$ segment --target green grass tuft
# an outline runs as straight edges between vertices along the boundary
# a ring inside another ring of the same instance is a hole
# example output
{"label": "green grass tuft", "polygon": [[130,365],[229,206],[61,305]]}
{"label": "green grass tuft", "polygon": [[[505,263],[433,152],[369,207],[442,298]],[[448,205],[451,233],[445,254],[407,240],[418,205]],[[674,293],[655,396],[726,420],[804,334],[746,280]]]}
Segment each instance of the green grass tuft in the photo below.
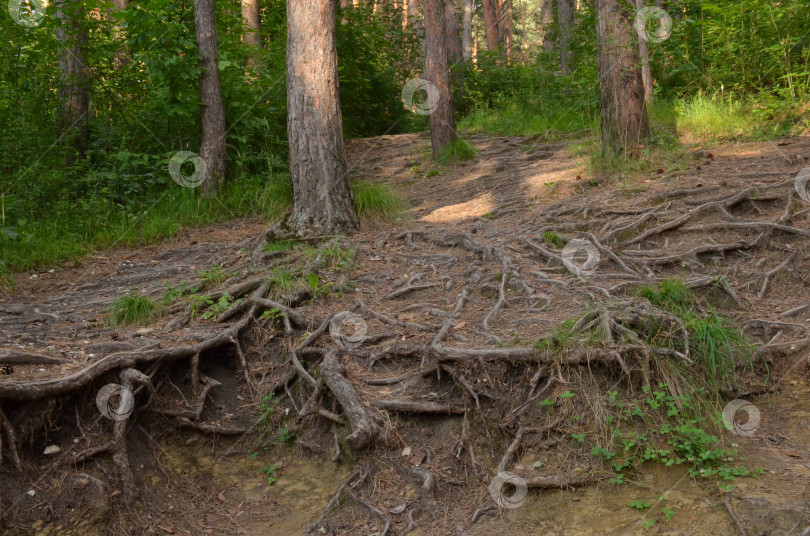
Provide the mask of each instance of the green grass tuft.
{"label": "green grass tuft", "polygon": [[[638,294],[660,309],[675,315],[683,321],[689,335],[690,354],[693,360],[701,367],[706,379],[716,389],[722,388],[729,389],[733,387],[737,369],[740,364],[746,369],[753,370],[753,345],[741,330],[733,326],[730,321],[704,303],[687,287],[682,282],[675,280],[666,280],[639,289]],[[663,345],[677,345],[677,338],[672,338],[669,344],[662,340],[653,340],[652,343]]]}
{"label": "green grass tuft", "polygon": [[263,250],[265,252],[271,253],[276,252],[284,252],[291,251],[295,249],[295,243],[291,241],[287,240],[278,240],[276,241],[271,241],[266,244]]}
{"label": "green grass tuft", "polygon": [[111,327],[124,327],[136,325],[145,325],[152,321],[155,315],[156,309],[156,304],[149,299],[138,294],[128,294],[112,302],[107,312],[105,319],[105,324]]}
{"label": "green grass tuft", "polygon": [[573,109],[569,106],[549,107],[527,105],[523,103],[509,102],[493,108],[480,107],[475,109],[459,123],[459,128],[472,133],[483,133],[504,136],[513,136],[540,137],[546,140],[558,139],[569,133],[586,130],[592,128],[598,128],[589,118],[578,109]]}
{"label": "green grass tuft", "polygon": [[13,278],[7,269],[4,261],[0,260],[0,289],[6,289],[10,291],[13,291],[15,287],[15,282]]}
{"label": "green grass tuft", "polygon": [[547,231],[543,233],[542,238],[547,244],[552,245],[558,248],[563,248],[565,245],[565,241],[560,235],[553,231]]}
{"label": "green grass tuft", "polygon": [[400,194],[388,185],[376,182],[364,181],[354,181],[353,186],[355,205],[359,217],[363,222],[388,221],[394,221],[403,215],[407,208],[407,204]]}
{"label": "green grass tuft", "polygon": [[478,152],[471,144],[459,136],[450,144],[443,149],[442,154],[438,161],[444,163],[454,163],[466,161],[473,159],[477,156]]}

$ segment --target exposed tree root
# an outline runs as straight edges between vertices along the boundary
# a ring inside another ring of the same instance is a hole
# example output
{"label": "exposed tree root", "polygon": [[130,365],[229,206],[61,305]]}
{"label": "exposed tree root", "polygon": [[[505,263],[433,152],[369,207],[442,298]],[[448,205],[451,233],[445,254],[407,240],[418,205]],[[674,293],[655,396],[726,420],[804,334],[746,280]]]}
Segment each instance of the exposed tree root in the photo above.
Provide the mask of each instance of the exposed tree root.
{"label": "exposed tree root", "polygon": [[[705,201],[683,213],[682,197],[710,189],[675,190],[658,195],[670,201],[652,209],[615,211],[584,204],[586,197],[574,197],[545,209],[542,222],[531,223],[511,236],[488,234],[484,225],[475,237],[458,231],[411,230],[376,241],[394,261],[382,284],[389,287],[351,289],[344,274],[326,274],[324,255],[295,272],[302,280],[317,272],[323,287],[352,293],[353,310],[377,331],[369,336],[366,325],[347,335],[344,324],[357,314],[344,310],[337,292],[312,307],[318,288],[274,288],[263,261],[278,258],[260,251],[268,237],[258,239],[254,253],[233,268],[239,275],[225,288],[211,290],[212,299],[228,295],[237,300],[181,343],[180,326],[199,327],[188,303],[175,307],[163,329],[178,336],[176,347],[147,342],[142,346],[116,341],[101,358],[45,380],[0,381],[0,425],[6,441],[0,441],[1,459],[20,472],[19,423],[3,412],[22,403],[33,405],[63,395],[84,406],[97,386],[118,372],[122,386],[142,399],[141,391],[148,392],[148,400],[114,423],[111,440],[86,448],[64,460],[75,465],[110,452],[126,499],[137,491],[127,455],[127,430],[133,418],[161,415],[174,426],[217,435],[242,435],[257,428],[211,416],[210,401],[222,385],[207,369],[218,355],[234,365],[242,399],[257,402],[275,396],[281,410],[272,415],[300,436],[309,431],[317,437],[299,441],[315,450],[324,444],[336,461],[346,452],[366,462],[375,453],[396,452],[418,440],[404,432],[414,415],[445,416],[458,425],[451,437],[441,438],[424,457],[450,455],[445,467],[432,466],[420,459],[398,469],[403,480],[414,483],[420,495],[418,508],[396,512],[408,518],[389,518],[377,497],[359,490],[371,471],[355,472],[336,491],[317,520],[306,529],[308,534],[334,534],[330,519],[347,498],[380,522],[382,533],[408,533],[435,515],[444,490],[437,481],[476,485],[492,468],[504,473],[530,445],[561,441],[570,414],[561,410],[554,419],[541,412],[539,401],[571,387],[579,370],[637,387],[667,380],[668,364],[700,372],[684,321],[640,298],[631,298],[634,288],[665,279],[664,269],[703,270],[706,253],[715,258],[760,254],[771,238],[804,241],[810,232],[792,225],[795,197],[778,190],[793,187],[788,182],[747,188],[719,199]],[[760,360],[807,342],[805,325],[762,318],[743,325],[767,338],[756,358]],[[690,274],[685,286],[716,295],[742,309],[753,299],[731,271]],[[592,271],[569,273],[559,242],[541,238],[545,230],[582,237],[600,254],[599,267]],[[803,248],[781,245],[778,258],[768,257],[768,271],[739,270],[760,284],[756,298],[768,299],[770,285],[779,274],[803,262]],[[555,467],[550,475],[525,478],[528,489],[553,489],[589,485],[603,478],[597,470],[574,473],[570,467]],[[773,221],[744,221],[733,214],[776,191],[788,204]],[[35,350],[0,350],[0,362],[54,366],[74,362]],[[552,328],[569,317],[570,338],[563,342]],[[788,309],[778,316],[786,319],[810,310],[810,304]],[[494,509],[487,505],[474,512],[473,523]],[[180,405],[153,402],[177,399],[177,391],[184,394]],[[81,432],[88,442],[95,436],[91,425]],[[498,467],[485,467],[486,456],[499,461]],[[787,340],[798,332],[804,340]],[[716,240],[707,234],[725,233]],[[701,221],[711,216],[723,221]]]}

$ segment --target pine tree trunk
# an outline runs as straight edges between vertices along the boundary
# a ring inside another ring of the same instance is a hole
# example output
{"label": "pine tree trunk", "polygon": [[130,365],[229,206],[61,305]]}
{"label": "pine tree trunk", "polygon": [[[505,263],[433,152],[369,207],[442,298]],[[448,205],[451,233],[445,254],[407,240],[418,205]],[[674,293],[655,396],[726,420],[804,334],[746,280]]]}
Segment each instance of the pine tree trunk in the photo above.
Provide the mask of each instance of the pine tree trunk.
{"label": "pine tree trunk", "polygon": [[595,0],[596,20],[596,34],[598,45],[597,65],[599,80],[599,89],[602,145],[604,152],[621,152],[642,144],[648,139],[650,133],[645,101],[637,39],[633,23],[635,13],[634,2],[626,0]]}
{"label": "pine tree trunk", "polygon": [[426,35],[425,43],[426,55],[425,78],[435,86],[439,93],[439,103],[429,118],[433,156],[437,159],[441,156],[443,149],[455,140],[455,127],[450,86],[450,78],[447,61],[447,54],[445,44],[445,35],[446,29],[444,0],[423,0]]}
{"label": "pine tree trunk", "polygon": [[542,0],[540,17],[541,25],[543,51],[546,53],[550,53],[554,47],[554,43],[552,37],[552,26],[554,21],[553,6],[553,0]]}
{"label": "pine tree trunk", "polygon": [[498,23],[498,13],[497,4],[498,0],[482,0],[482,7],[486,38],[487,40],[487,47],[489,51],[496,51],[498,47],[498,43],[500,39]]}
{"label": "pine tree trunk", "polygon": [[258,0],[241,0],[241,8],[243,28],[243,39],[247,49],[248,61],[248,68],[255,68],[257,65],[256,53],[262,47],[261,24],[259,9]]}
{"label": "pine tree trunk", "polygon": [[502,53],[504,57],[508,59],[511,52],[513,29],[513,23],[512,0],[502,0],[498,13],[499,43],[502,48]]}
{"label": "pine tree trunk", "polygon": [[56,0],[54,4],[57,10],[56,16],[59,21],[56,31],[59,54],[58,60],[59,74],[59,82],[58,95],[61,109],[60,118],[61,144],[72,147],[82,154],[87,150],[89,142],[89,132],[88,119],[89,111],[88,78],[86,72],[86,53],[87,33],[83,22],[85,11],[80,0]]}
{"label": "pine tree trunk", "polygon": [[564,74],[570,74],[571,70],[572,54],[570,49],[573,29],[575,6],[575,0],[556,0],[557,12],[557,17],[559,32],[559,47],[561,72]]}
{"label": "pine tree trunk", "polygon": [[462,53],[462,48],[460,30],[459,19],[454,0],[444,0],[445,10],[446,40],[446,49],[448,57],[448,64],[452,72],[452,68],[456,65],[461,64],[463,58]]}
{"label": "pine tree trunk", "polygon": [[[120,11],[128,9],[129,0],[113,0],[113,8],[108,11],[108,16],[113,25],[112,33],[115,40],[123,41],[127,38],[124,30],[118,20]],[[116,52],[113,62],[114,69],[119,70],[131,62],[131,57],[126,42],[122,49]]]}
{"label": "pine tree trunk", "polygon": [[215,193],[224,185],[226,177],[226,134],[225,119],[221,91],[221,84],[218,63],[218,50],[214,0],[194,0],[196,38],[202,72],[200,78],[200,89],[202,136],[200,155],[207,167],[207,174],[202,183],[203,192],[207,194]]}
{"label": "pine tree trunk", "polygon": [[[653,86],[650,63],[649,48],[647,40],[639,38],[639,51],[641,60],[642,72],[642,76],[645,93],[645,100],[648,105],[652,105],[654,99],[653,90]],[[644,0],[636,0],[636,9],[640,10],[644,8]]]}
{"label": "pine tree trunk", "polygon": [[342,119],[339,99],[336,42],[336,0],[287,0],[287,73],[288,133],[290,153],[290,170],[293,199],[292,211],[286,222],[292,232],[300,236],[321,236],[356,230],[359,225],[346,163],[342,130]]}
{"label": "pine tree trunk", "polygon": [[408,0],[408,11],[409,23],[414,30],[422,30],[422,23],[420,19],[420,13],[419,0]]}
{"label": "pine tree trunk", "polygon": [[472,59],[473,40],[472,33],[473,6],[474,0],[462,0],[462,48],[464,60],[468,62]]}

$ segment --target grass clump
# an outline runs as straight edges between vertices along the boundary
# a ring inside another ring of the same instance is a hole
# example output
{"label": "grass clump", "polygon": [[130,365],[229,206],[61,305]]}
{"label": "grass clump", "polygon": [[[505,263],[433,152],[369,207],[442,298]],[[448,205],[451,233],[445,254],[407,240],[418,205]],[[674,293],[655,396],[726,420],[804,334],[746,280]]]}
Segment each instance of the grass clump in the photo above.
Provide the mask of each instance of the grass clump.
{"label": "grass clump", "polygon": [[105,317],[105,324],[110,327],[124,327],[136,325],[146,325],[154,319],[156,312],[156,304],[151,300],[136,293],[130,293],[114,301],[109,307]]}
{"label": "grass clump", "polygon": [[[701,301],[683,282],[676,280],[665,280],[639,289],[638,294],[660,309],[678,317],[683,321],[689,336],[690,354],[693,360],[700,365],[707,380],[716,388],[731,389],[735,382],[739,359],[745,369],[753,370],[753,345],[746,337],[742,331],[735,327],[724,317]],[[649,341],[653,344],[665,346],[679,346],[678,339],[662,334]]]}
{"label": "grass clump", "polygon": [[198,270],[197,273],[200,277],[201,285],[205,287],[216,287],[231,276],[225,273],[220,265],[215,265],[205,270]]}
{"label": "grass clump", "polygon": [[273,241],[269,241],[263,249],[264,252],[273,253],[278,252],[282,252],[293,251],[295,248],[295,243],[291,241],[287,240],[277,240]]}
{"label": "grass clump", "polygon": [[402,216],[407,208],[407,204],[400,194],[388,185],[380,183],[367,181],[354,181],[353,186],[355,205],[359,217],[363,222],[388,221],[393,221]]}
{"label": "grass clump", "polygon": [[553,231],[545,231],[542,236],[543,240],[548,244],[554,246],[558,248],[563,248],[565,245],[565,241],[560,235]]}
{"label": "grass clump", "polygon": [[5,262],[0,259],[0,289],[13,290],[15,286],[15,282],[13,278],[6,267]]}
{"label": "grass clump", "polygon": [[448,163],[453,164],[474,159],[478,153],[474,146],[461,137],[457,137],[453,142],[448,145],[442,150],[442,156],[437,160],[441,163]]}
{"label": "grass clump", "polygon": [[545,140],[551,140],[558,139],[569,133],[595,128],[592,120],[577,107],[573,108],[569,106],[544,106],[536,104],[529,104],[512,101],[498,104],[492,107],[477,107],[459,123],[461,129],[473,133],[483,133],[502,136],[514,136],[539,137]]}

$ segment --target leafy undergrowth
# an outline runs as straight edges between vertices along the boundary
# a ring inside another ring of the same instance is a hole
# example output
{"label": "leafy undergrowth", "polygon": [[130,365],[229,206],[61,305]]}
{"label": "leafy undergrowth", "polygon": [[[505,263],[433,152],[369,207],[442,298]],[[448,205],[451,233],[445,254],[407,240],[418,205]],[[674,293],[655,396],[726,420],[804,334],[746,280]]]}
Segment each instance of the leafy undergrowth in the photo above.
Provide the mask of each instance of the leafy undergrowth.
{"label": "leafy undergrowth", "polygon": [[[199,227],[237,218],[256,217],[268,222],[278,218],[289,208],[291,201],[289,176],[277,174],[269,178],[256,178],[229,183],[222,192],[212,197],[200,196],[197,191],[181,188],[170,188],[147,206],[136,202],[125,205],[115,203],[101,197],[84,200],[80,206],[69,203],[57,204],[35,218],[17,220],[13,225],[0,226],[0,285],[9,287],[14,283],[9,275],[13,272],[60,265],[64,262],[78,262],[93,251],[119,246],[136,246],[149,244],[175,235],[180,229]],[[358,215],[364,223],[396,220],[406,212],[407,205],[400,194],[388,185],[356,180],[353,184]]]}
{"label": "leafy undergrowth", "polygon": [[[588,449],[612,474],[610,482],[618,485],[634,481],[645,464],[685,467],[692,478],[731,481],[739,477],[751,476],[753,471],[737,463],[740,459],[734,445],[726,446],[722,438],[723,422],[719,411],[725,395],[739,388],[743,372],[754,372],[753,345],[746,335],[719,312],[709,306],[679,280],[663,280],[654,285],[640,288],[633,300],[643,300],[658,311],[676,317],[686,328],[688,335],[688,352],[691,364],[651,352],[641,377],[630,375],[625,381],[620,378],[610,386],[605,377],[579,374],[579,382],[560,395],[542,400],[540,404],[552,420],[554,412],[567,409],[574,419],[571,441],[575,449]],[[535,342],[535,348],[563,357],[581,348],[603,348],[615,345],[643,343],[646,347],[673,350],[683,355],[687,350],[683,334],[664,321],[646,319],[642,322],[616,320],[623,326],[625,337],[608,341],[601,321],[577,330],[587,315],[562,322],[549,335]],[[625,354],[624,359],[630,364],[631,356]]]}

